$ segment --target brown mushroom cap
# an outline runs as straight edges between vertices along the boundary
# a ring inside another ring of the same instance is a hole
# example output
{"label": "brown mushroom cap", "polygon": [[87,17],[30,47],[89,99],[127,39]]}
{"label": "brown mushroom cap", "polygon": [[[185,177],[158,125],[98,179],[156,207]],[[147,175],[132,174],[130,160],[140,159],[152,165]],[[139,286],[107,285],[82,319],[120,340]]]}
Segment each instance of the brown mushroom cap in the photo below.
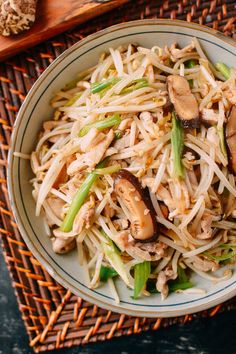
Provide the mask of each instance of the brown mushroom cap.
{"label": "brown mushroom cap", "polygon": [[120,197],[127,208],[129,210],[131,226],[131,234],[134,239],[144,242],[148,242],[153,241],[157,238],[158,234],[158,227],[156,219],[156,214],[151,202],[149,195],[141,186],[137,178],[132,174],[128,171],[123,169],[116,173],[114,190],[116,194]]}
{"label": "brown mushroom cap", "polygon": [[167,78],[168,91],[171,102],[174,106],[176,113],[184,128],[197,128],[200,122],[199,117],[199,112],[198,103],[195,97],[192,93],[187,79],[181,76],[177,75],[169,75]]}
{"label": "brown mushroom cap", "polygon": [[228,155],[231,167],[235,175],[236,173],[236,107],[234,104],[234,107],[233,105],[229,114],[228,119],[226,126],[226,138],[228,149]]}

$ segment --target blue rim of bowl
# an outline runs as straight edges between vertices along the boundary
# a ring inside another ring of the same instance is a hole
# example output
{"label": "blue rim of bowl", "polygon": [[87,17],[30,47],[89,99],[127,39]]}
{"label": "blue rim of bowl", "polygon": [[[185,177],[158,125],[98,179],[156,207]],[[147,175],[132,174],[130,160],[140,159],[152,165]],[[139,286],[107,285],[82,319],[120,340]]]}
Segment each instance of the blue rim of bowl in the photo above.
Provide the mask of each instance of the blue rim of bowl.
{"label": "blue rim of bowl", "polygon": [[[99,299],[95,298],[90,294],[85,293],[80,289],[75,288],[68,280],[64,279],[52,269],[50,264],[38,250],[36,250],[26,232],[20,215],[18,212],[12,185],[13,181],[13,173],[12,169],[14,145],[16,141],[17,131],[19,128],[24,114],[29,104],[30,98],[47,77],[51,71],[67,57],[76,50],[86,44],[102,36],[108,32],[120,30],[124,28],[151,25],[166,25],[179,26],[196,30],[208,33],[227,43],[236,47],[235,43],[232,39],[225,37],[220,33],[207,27],[194,24],[189,24],[183,21],[161,20],[142,20],[140,21],[133,21],[113,26],[89,36],[77,43],[63,53],[50,65],[38,79],[29,92],[19,112],[14,126],[8,160],[8,170],[7,177],[10,201],[13,208],[13,212],[21,233],[26,243],[31,250],[41,262],[52,276],[60,283],[67,288],[73,288],[76,294],[93,302],[98,303],[102,307],[110,309],[114,307],[114,311],[123,312],[134,315],[133,311],[126,308],[115,305],[108,304]],[[222,292],[236,284],[236,280],[234,282],[208,295],[193,300],[180,303],[157,305],[148,305],[137,303],[131,303],[124,300],[119,303],[126,304],[132,307],[144,307],[154,309],[160,309],[186,305],[199,302],[211,297]],[[22,204],[30,227],[41,247],[54,264],[55,263],[66,276],[72,279],[91,293],[91,289],[73,277],[62,268],[51,256],[44,247],[33,228],[28,217],[23,200],[20,181],[18,181]],[[114,37],[91,48],[84,52],[74,59],[70,61],[69,65],[74,61],[96,48],[117,39],[145,33],[168,33],[168,31],[148,30],[149,31],[131,33],[127,35]],[[25,125],[19,151],[21,151],[22,144],[24,139],[24,135],[33,112],[40,98],[39,98],[32,109],[27,122]],[[197,305],[203,309],[207,308],[222,301],[222,296],[216,300],[210,301],[203,305]],[[190,307],[186,310],[174,310],[175,314],[179,312],[182,314],[190,313],[196,310],[196,306],[194,308]],[[236,54],[215,43],[198,36],[199,39],[216,45],[234,55]],[[113,298],[98,292],[92,289],[92,292],[109,300],[113,300]],[[236,294],[235,288],[229,293],[223,296],[228,299]],[[183,36],[193,37],[189,34],[171,31],[171,33],[179,34]],[[149,312],[141,310],[142,313],[138,316],[150,316]],[[45,92],[55,79],[55,76],[46,87],[41,95]],[[18,161],[18,176],[20,176],[20,158]],[[160,315],[166,315],[161,310]],[[156,310],[153,317],[158,315]],[[64,67],[57,75],[64,71]],[[174,315],[172,312],[168,316]]]}

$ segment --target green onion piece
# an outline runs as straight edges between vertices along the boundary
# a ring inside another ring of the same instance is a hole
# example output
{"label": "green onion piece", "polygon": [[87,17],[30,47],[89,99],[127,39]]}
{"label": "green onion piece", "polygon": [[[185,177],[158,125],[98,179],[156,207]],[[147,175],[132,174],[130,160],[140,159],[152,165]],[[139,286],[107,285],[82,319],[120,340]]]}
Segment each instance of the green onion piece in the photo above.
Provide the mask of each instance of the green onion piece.
{"label": "green onion piece", "polygon": [[67,83],[63,89],[63,91],[65,91],[75,88],[77,86],[77,82],[80,80],[76,79],[74,80],[70,81],[72,82]]}
{"label": "green onion piece", "polygon": [[176,115],[174,111],[172,113],[172,122],[171,141],[172,151],[174,162],[174,176],[178,178],[183,178],[184,176],[184,168],[182,164],[182,154],[184,145],[183,136],[183,129],[179,121],[176,117]]}
{"label": "green onion piece", "polygon": [[[184,65],[186,68],[190,69],[196,66],[196,61],[193,59],[189,59],[191,60],[186,61]],[[193,87],[193,79],[189,79],[191,80],[188,80],[190,88],[192,89]]]}
{"label": "green onion piece", "polygon": [[[171,293],[179,290],[183,290],[194,287],[192,286],[194,285],[190,282],[188,277],[186,273],[185,274],[185,270],[180,267],[178,267],[178,278],[174,280],[170,280],[168,283],[169,291]],[[151,293],[152,294],[159,293],[157,289],[156,288],[156,282],[154,282],[151,280],[150,279],[147,283],[147,291]]]}
{"label": "green onion piece", "polygon": [[188,80],[188,82],[191,90],[193,87],[193,79],[192,79]]}
{"label": "green onion piece", "polygon": [[178,276],[177,280],[178,278],[179,282],[184,282],[182,283],[188,282],[189,278],[186,273],[184,269],[181,267],[179,265],[177,269]]}
{"label": "green onion piece", "polygon": [[190,282],[181,283],[176,281],[177,282],[168,284],[169,288],[169,292],[172,293],[170,292],[175,292],[175,291],[188,289],[193,287],[193,284]]}
{"label": "green onion piece", "polygon": [[207,253],[209,252],[204,252],[204,256],[205,255],[209,258],[218,262],[218,263],[222,261],[228,260],[235,256],[236,256],[236,252],[235,251],[231,251],[227,253],[220,256],[215,256],[211,254]]}
{"label": "green onion piece", "polygon": [[100,281],[105,282],[110,278],[112,278],[118,275],[118,274],[115,269],[109,267],[101,266],[100,271],[100,273],[99,278],[100,276]]}
{"label": "green onion piece", "polygon": [[101,244],[106,257],[109,262],[114,270],[115,270],[127,285],[129,285],[129,281],[125,267],[125,266],[120,255],[120,253],[117,248],[113,242],[106,234],[102,229],[101,232],[104,237],[105,237],[106,241],[101,241]]}
{"label": "green onion piece", "polygon": [[221,62],[217,62],[219,63],[216,63],[216,67],[223,76],[228,80],[230,78],[231,74],[231,69],[225,64]]}
{"label": "green onion piece", "polygon": [[81,93],[77,93],[79,94],[75,94],[65,105],[65,107],[71,106],[81,97]]}
{"label": "green onion piece", "polygon": [[151,271],[151,265],[149,261],[145,261],[142,263],[136,264],[134,268],[134,293],[133,298],[136,299],[137,299],[140,293],[144,288],[145,286]]}
{"label": "green onion piece", "polygon": [[183,290],[194,287],[192,286],[194,285],[190,282],[188,277],[184,269],[179,266],[178,267],[177,269],[178,275],[177,279],[173,280],[171,280],[168,282],[169,292],[174,292],[178,290]]}
{"label": "green onion piece", "polygon": [[227,156],[227,153],[225,140],[224,127],[222,127],[218,129],[217,127],[218,136],[219,134],[220,143],[220,147],[223,154],[227,159],[228,154]]}
{"label": "green onion piece", "polygon": [[101,169],[96,168],[96,174],[99,175],[112,174],[119,171],[122,168],[120,164],[114,164],[116,165],[112,165],[104,168],[99,168]]}
{"label": "green onion piece", "polygon": [[[98,176],[96,173],[96,168],[94,171],[90,173],[80,187],[75,195],[67,213],[63,222],[60,228],[61,231],[66,232],[70,232],[72,229],[74,220],[76,216],[88,195],[91,188]],[[105,167],[106,163],[107,163],[107,159],[105,159],[97,165],[98,170],[99,169]]]}
{"label": "green onion piece", "polygon": [[236,248],[236,245],[228,244],[223,244],[219,245],[220,248],[225,249],[232,249]]}
{"label": "green onion piece", "polygon": [[156,280],[154,281],[150,279],[149,279],[146,284],[146,289],[149,293],[154,294],[159,293],[159,292],[156,287]]}
{"label": "green onion piece", "polygon": [[98,121],[85,125],[79,132],[79,137],[82,137],[88,133],[91,128],[95,128],[101,131],[107,128],[119,125],[121,121],[120,115],[118,114],[116,114],[108,118]]}
{"label": "green onion piece", "polygon": [[189,59],[191,60],[186,61],[184,65],[185,67],[189,69],[195,67],[196,65],[196,61],[193,59]]}
{"label": "green onion piece", "polygon": [[118,82],[119,80],[120,82],[120,78],[116,78],[116,77],[104,81],[92,83],[90,87],[93,94],[100,92],[105,89],[106,89],[111,86],[112,86]]}
{"label": "green onion piece", "polygon": [[124,133],[120,130],[117,130],[115,133],[115,139],[117,140],[122,138],[123,134]]}
{"label": "green onion piece", "polygon": [[130,85],[123,89],[120,93],[121,94],[125,94],[130,93],[136,90],[141,88],[146,87],[148,86],[148,82],[147,78],[141,78],[139,79],[133,80],[130,84]]}

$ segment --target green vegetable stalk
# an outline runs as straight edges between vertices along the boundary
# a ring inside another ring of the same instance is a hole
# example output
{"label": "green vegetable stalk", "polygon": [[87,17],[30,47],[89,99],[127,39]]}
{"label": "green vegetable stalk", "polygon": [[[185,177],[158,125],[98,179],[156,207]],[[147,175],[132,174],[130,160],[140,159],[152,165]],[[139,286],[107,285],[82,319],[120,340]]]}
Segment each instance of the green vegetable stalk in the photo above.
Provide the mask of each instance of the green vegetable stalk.
{"label": "green vegetable stalk", "polygon": [[178,275],[177,279],[173,280],[171,280],[168,282],[169,292],[174,292],[178,290],[183,290],[194,287],[192,286],[194,285],[190,282],[188,277],[184,269],[179,266],[178,265],[177,273],[178,271]]}
{"label": "green vegetable stalk", "polygon": [[116,271],[126,284],[129,285],[129,281],[125,267],[120,255],[120,253],[117,248],[113,242],[106,234],[103,230],[101,232],[106,239],[106,241],[101,241],[102,247],[106,257],[109,262],[110,263],[112,268]]}
{"label": "green vegetable stalk", "polygon": [[191,60],[186,61],[184,65],[185,65],[185,67],[189,69],[195,67],[196,65],[196,61],[193,59],[189,59]]}
{"label": "green vegetable stalk", "polygon": [[65,105],[65,107],[71,106],[81,97],[81,93],[77,93],[79,94],[75,94]]}
{"label": "green vegetable stalk", "polygon": [[149,261],[145,261],[142,263],[138,263],[140,264],[135,265],[134,270],[134,296],[133,294],[134,299],[137,299],[140,293],[144,288],[149,277],[151,270],[151,264]]}
{"label": "green vegetable stalk", "polygon": [[217,128],[218,136],[219,134],[220,143],[220,147],[223,154],[227,159],[227,153],[225,140],[224,127],[220,127],[222,128]]}
{"label": "green vegetable stalk", "polygon": [[116,84],[120,79],[116,77],[104,81],[92,83],[91,86],[91,91],[93,94],[98,93]]}
{"label": "green vegetable stalk", "polygon": [[236,245],[234,244],[223,244],[219,245],[220,248],[225,249],[232,249],[236,248]]}
{"label": "green vegetable stalk", "polygon": [[215,256],[211,254],[207,253],[209,252],[204,252],[204,255],[208,256],[207,257],[207,258],[217,261],[218,263],[223,261],[231,259],[231,258],[236,256],[236,252],[234,251],[229,251],[229,252],[220,256]]}
{"label": "green vegetable stalk", "polygon": [[[193,59],[189,59],[191,60],[186,61],[184,65],[185,65],[186,68],[190,69],[196,66],[196,61]],[[193,88],[193,79],[189,79],[191,80],[188,80],[190,87],[191,88]]]}
{"label": "green vegetable stalk", "polygon": [[182,156],[184,144],[183,131],[183,129],[180,123],[176,117],[176,115],[174,111],[172,113],[172,122],[171,141],[172,151],[174,162],[174,176],[178,178],[183,178],[184,176],[184,168],[182,164]]}
{"label": "green vegetable stalk", "polygon": [[66,91],[74,88],[77,86],[77,81],[78,83],[79,79],[74,79],[76,80],[73,80],[65,85],[64,89],[62,90]]}
{"label": "green vegetable stalk", "polygon": [[[169,293],[175,292],[175,291],[188,289],[193,287],[193,284],[190,282],[188,277],[186,273],[185,274],[185,270],[180,267],[178,267],[177,272],[178,272],[178,276],[177,279],[173,280],[169,280],[168,283]],[[149,291],[151,293],[158,293],[158,291],[156,288],[156,280],[154,283],[152,280],[147,283],[147,291]]]}
{"label": "green vegetable stalk", "polygon": [[85,125],[79,132],[79,137],[82,137],[88,133],[90,129],[95,128],[101,131],[107,128],[119,125],[121,121],[120,115],[118,114],[116,114],[108,118]]}
{"label": "green vegetable stalk", "polygon": [[123,136],[123,132],[119,130],[118,129],[115,133],[115,139],[117,140],[122,138]]}
{"label": "green vegetable stalk", "polygon": [[101,175],[112,174],[119,171],[121,169],[121,165],[119,164],[114,164],[116,165],[112,165],[104,168],[96,168],[96,174]]}
{"label": "green vegetable stalk", "polygon": [[[71,204],[64,220],[60,228],[61,231],[66,232],[70,232],[72,229],[74,220],[76,216],[88,195],[91,188],[98,176],[96,173],[96,168],[94,171],[90,173],[80,187],[75,195]],[[107,158],[97,165],[98,170],[99,169],[105,167],[107,162]]]}
{"label": "green vegetable stalk", "polygon": [[133,80],[130,85],[123,89],[120,93],[121,94],[127,94],[132,92],[136,90],[141,88],[146,87],[148,86],[148,82],[147,78],[142,78],[134,80]]}
{"label": "green vegetable stalk", "polygon": [[228,80],[230,78],[231,74],[231,69],[225,64],[221,62],[217,62],[219,63],[216,63],[216,67],[223,76]]}
{"label": "green vegetable stalk", "polygon": [[189,281],[180,283],[181,282],[175,281],[177,282],[170,283],[169,286],[169,291],[170,293],[173,292],[180,290],[185,290],[193,287],[193,284],[190,282]]}
{"label": "green vegetable stalk", "polygon": [[118,274],[115,269],[109,267],[101,266],[100,273],[99,278],[100,276],[100,281],[106,282],[109,278],[112,278],[118,275]]}

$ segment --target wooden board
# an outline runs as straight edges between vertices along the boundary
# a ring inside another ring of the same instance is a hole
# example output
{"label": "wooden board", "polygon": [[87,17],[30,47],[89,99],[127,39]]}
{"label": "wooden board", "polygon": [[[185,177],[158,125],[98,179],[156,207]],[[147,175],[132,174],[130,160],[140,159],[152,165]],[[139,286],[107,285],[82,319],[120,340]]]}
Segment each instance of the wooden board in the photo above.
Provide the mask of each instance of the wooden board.
{"label": "wooden board", "polygon": [[130,0],[60,0],[38,0],[38,3],[36,15],[36,21],[30,30],[18,35],[7,37],[0,36],[0,59],[1,61],[25,49],[33,46],[45,40],[69,29],[92,18],[121,5]]}

